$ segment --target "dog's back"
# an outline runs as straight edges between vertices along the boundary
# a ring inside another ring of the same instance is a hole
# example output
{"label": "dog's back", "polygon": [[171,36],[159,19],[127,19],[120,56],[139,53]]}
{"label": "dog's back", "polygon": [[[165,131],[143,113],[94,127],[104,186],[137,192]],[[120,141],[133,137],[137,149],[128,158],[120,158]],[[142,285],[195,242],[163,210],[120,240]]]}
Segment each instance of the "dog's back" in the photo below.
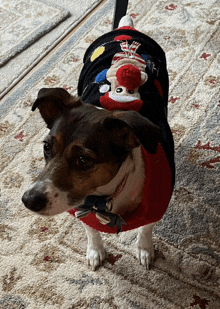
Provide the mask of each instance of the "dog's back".
{"label": "dog's back", "polygon": [[167,157],[172,173],[173,185],[175,177],[174,154],[174,144],[171,131],[167,121],[167,110],[169,85],[165,54],[162,48],[151,38],[133,28],[130,17],[125,17],[119,25],[121,28],[103,35],[96,40],[87,50],[84,57],[84,65],[80,75],[78,86],[78,93],[84,102],[92,104],[110,110],[133,110],[137,111],[143,116],[147,118],[161,129],[163,139],[161,143]]}

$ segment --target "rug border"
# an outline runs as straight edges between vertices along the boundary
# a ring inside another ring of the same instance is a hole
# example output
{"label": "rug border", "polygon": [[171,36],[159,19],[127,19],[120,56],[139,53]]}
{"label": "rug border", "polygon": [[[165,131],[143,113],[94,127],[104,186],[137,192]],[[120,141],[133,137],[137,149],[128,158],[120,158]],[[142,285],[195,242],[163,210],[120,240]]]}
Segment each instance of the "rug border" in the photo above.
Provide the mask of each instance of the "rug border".
{"label": "rug border", "polygon": [[25,94],[33,85],[40,81],[45,74],[47,74],[54,64],[56,62],[70,49],[70,45],[72,48],[77,42],[81,38],[87,33],[96,22],[109,12],[114,9],[115,0],[110,0],[101,7],[101,8],[89,17],[82,26],[52,55],[47,59],[45,63],[39,68],[25,81],[16,89],[5,99],[4,98],[0,106],[0,119],[8,112],[10,108],[14,106]]}
{"label": "rug border", "polygon": [[[41,54],[40,54],[32,61],[29,66],[19,73],[18,73],[16,77],[10,84],[6,85],[4,89],[1,91],[0,89],[0,100],[4,98],[4,96],[19,83],[36,65],[54,48],[84,19],[98,6],[100,5],[100,3],[104,0],[96,0],[96,2],[90,7],[85,11],[84,15],[81,16],[77,19],[70,23],[68,27],[61,31],[62,34],[60,35],[51,42],[50,46],[45,48],[44,49]],[[18,57],[24,52],[26,52],[36,44],[38,43],[34,41],[31,45],[29,45],[26,49],[21,51],[21,53],[17,54],[17,58]],[[66,20],[68,19],[65,19],[50,31],[55,31],[54,28],[59,29],[59,27],[62,27],[62,23],[67,21]],[[14,58],[13,58],[6,63],[5,62],[6,67],[12,60],[12,63]],[[72,14],[70,10],[70,14],[69,18],[71,19],[73,15]],[[46,36],[40,36],[39,40],[43,39]]]}
{"label": "rug border", "polygon": [[39,2],[44,4],[48,6],[49,7],[53,7],[60,11],[58,16],[55,16],[55,20],[51,21],[52,22],[47,22],[40,27],[37,31],[32,34],[28,35],[26,39],[25,39],[20,43],[15,46],[16,47],[12,49],[2,56],[0,58],[0,68],[2,67],[12,58],[30,45],[38,39],[47,33],[71,15],[69,11],[62,7],[55,4],[49,3],[48,1],[44,0],[30,0],[34,2]]}

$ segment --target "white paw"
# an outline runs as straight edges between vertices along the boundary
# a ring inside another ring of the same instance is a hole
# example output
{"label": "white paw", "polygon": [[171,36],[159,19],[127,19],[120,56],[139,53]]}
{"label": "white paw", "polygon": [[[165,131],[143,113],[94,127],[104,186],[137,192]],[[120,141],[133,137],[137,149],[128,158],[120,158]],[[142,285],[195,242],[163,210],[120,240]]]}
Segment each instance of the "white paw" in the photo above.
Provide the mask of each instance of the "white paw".
{"label": "white paw", "polygon": [[87,255],[86,257],[88,262],[88,266],[89,264],[94,272],[95,271],[97,267],[101,265],[105,258],[105,250],[103,246],[101,246],[98,248],[88,247],[87,251]]}
{"label": "white paw", "polygon": [[140,264],[144,266],[148,271],[150,266],[150,265],[153,261],[154,257],[154,250],[153,248],[149,249],[147,249],[137,248],[137,259],[139,260]]}

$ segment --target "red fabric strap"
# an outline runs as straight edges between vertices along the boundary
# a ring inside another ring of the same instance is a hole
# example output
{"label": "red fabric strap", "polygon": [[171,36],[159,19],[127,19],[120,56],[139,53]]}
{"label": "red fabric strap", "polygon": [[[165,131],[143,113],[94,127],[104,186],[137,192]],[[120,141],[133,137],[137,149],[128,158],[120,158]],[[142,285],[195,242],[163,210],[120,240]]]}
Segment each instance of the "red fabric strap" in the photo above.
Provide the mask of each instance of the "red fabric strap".
{"label": "red fabric strap", "polygon": [[118,30],[131,30],[139,32],[139,31],[134,28],[130,26],[125,26],[115,29]]}

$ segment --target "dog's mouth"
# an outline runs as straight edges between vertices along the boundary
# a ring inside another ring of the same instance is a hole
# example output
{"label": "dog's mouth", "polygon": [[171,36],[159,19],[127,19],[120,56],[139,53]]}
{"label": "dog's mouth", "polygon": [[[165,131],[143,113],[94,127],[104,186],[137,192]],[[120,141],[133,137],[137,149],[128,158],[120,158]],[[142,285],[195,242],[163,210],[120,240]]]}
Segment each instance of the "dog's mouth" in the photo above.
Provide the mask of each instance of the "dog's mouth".
{"label": "dog's mouth", "polygon": [[126,175],[123,179],[121,183],[120,183],[116,189],[116,190],[112,196],[111,196],[113,201],[113,199],[114,199],[121,193],[125,186],[128,178],[128,175]]}
{"label": "dog's mouth", "polygon": [[108,197],[107,196],[106,202],[106,206],[108,211],[112,211],[112,209],[114,201],[120,194],[123,190],[126,184],[128,178],[128,174],[126,175],[125,176],[117,187],[114,193],[112,194]]}

